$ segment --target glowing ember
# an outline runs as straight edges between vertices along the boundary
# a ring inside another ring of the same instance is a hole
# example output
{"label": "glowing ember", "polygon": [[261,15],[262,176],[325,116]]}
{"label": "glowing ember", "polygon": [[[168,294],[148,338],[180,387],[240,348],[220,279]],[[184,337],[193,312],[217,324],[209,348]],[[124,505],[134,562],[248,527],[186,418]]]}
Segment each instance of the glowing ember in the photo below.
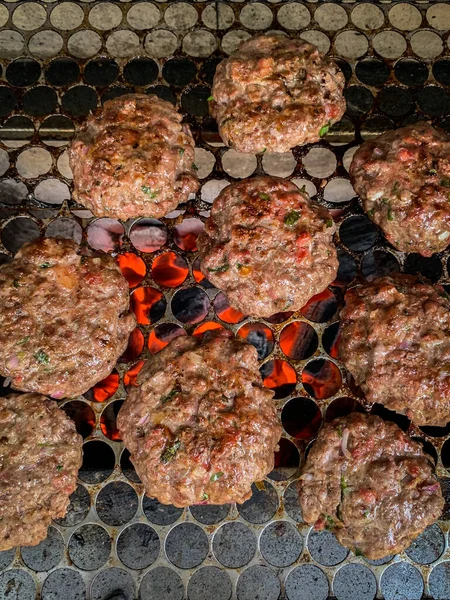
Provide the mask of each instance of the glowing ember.
{"label": "glowing ember", "polygon": [[124,276],[127,280],[130,288],[139,285],[146,275],[146,266],[142,258],[131,252],[128,252],[117,256],[116,260]]}
{"label": "glowing ember", "polygon": [[261,371],[264,385],[269,388],[274,390],[275,394],[274,398],[276,399],[285,397],[293,391],[297,382],[297,375],[295,370],[288,362],[278,359],[266,363],[261,367]]}
{"label": "glowing ember", "polygon": [[167,346],[172,339],[181,336],[186,335],[186,331],[181,327],[172,323],[163,323],[159,325],[150,333],[148,341],[148,348],[151,353],[155,354]]}
{"label": "glowing ember", "polygon": [[132,386],[137,386],[137,377],[145,362],[144,360],[140,360],[131,367],[125,374],[123,378],[124,385],[126,389]]}
{"label": "glowing ember", "polygon": [[135,328],[132,332],[129,339],[128,345],[123,355],[119,358],[119,362],[126,363],[134,361],[139,356],[143,349],[144,345],[144,336],[139,328]]}
{"label": "glowing ember", "polygon": [[200,262],[198,258],[194,261],[192,269],[194,278],[197,283],[199,283],[207,281],[200,269]]}
{"label": "glowing ember", "polygon": [[286,326],[282,331],[280,335],[280,346],[285,355],[296,360],[303,360],[310,357],[316,350],[318,346],[318,338],[314,329],[308,324],[300,321],[296,321]]}
{"label": "glowing ember", "polygon": [[104,379],[98,383],[85,394],[85,397],[90,400],[93,400],[97,402],[103,402],[107,400],[113,396],[116,392],[119,386],[119,374],[114,370],[111,374]]}
{"label": "glowing ember", "polygon": [[230,306],[226,297],[221,291],[216,297],[214,301],[214,308],[217,315],[221,320],[227,323],[234,324],[238,323],[244,319],[245,315],[241,312],[239,310],[235,309]]}
{"label": "glowing ember", "polygon": [[322,399],[330,397],[337,393],[341,386],[342,382],[341,374],[338,367],[330,361],[322,359],[318,359],[310,362],[304,369],[302,373],[302,382],[306,391],[314,398]]}
{"label": "glowing ember", "polygon": [[131,294],[130,301],[131,310],[135,313],[138,323],[144,325],[148,325],[154,323],[162,317],[165,311],[166,305],[166,301],[162,293],[157,289],[150,287],[140,287]]}
{"label": "glowing ember", "polygon": [[189,272],[186,261],[180,256],[174,252],[167,252],[156,258],[153,263],[152,268],[152,276],[155,282],[166,287],[177,287],[183,283],[187,277]]}
{"label": "glowing ember", "polygon": [[320,323],[328,321],[335,313],[337,309],[337,300],[335,294],[328,289],[325,289],[322,293],[318,294],[312,298],[310,300],[301,310],[301,314],[310,321]]}
{"label": "glowing ember", "polygon": [[101,430],[105,436],[109,439],[113,441],[121,441],[120,433],[117,428],[116,419],[119,410],[123,403],[123,400],[119,400],[111,403],[106,407],[101,416],[100,421],[100,426]]}
{"label": "glowing ember", "polygon": [[225,327],[218,323],[210,321],[204,323],[196,328],[193,333],[193,335],[198,336],[200,336],[206,332],[209,331],[221,329],[225,329],[223,328]]}
{"label": "glowing ember", "polygon": [[174,228],[174,240],[176,245],[183,250],[191,252],[197,250],[196,241],[198,236],[204,228],[204,223],[198,219],[194,218],[188,218],[184,220]]}

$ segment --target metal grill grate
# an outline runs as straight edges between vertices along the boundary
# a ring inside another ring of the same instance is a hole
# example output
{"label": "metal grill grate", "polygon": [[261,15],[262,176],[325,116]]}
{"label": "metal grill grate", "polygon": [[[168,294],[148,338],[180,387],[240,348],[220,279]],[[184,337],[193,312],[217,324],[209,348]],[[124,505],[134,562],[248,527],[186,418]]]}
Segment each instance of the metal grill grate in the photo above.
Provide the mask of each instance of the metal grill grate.
{"label": "metal grill grate", "polygon": [[[130,284],[131,302],[139,322],[127,350],[111,376],[78,399],[60,402],[85,438],[84,463],[68,515],[51,526],[48,538],[38,546],[0,553],[0,599],[101,600],[120,586],[129,599],[188,600],[323,599],[334,596],[339,600],[406,599],[450,597],[450,569],[447,521],[431,526],[403,555],[370,562],[345,550],[330,532],[314,532],[302,522],[295,486],[301,464],[322,422],[364,405],[363,398],[334,356],[338,313],[347,284],[400,270],[448,284],[448,251],[430,258],[401,254],[387,244],[373,224],[362,213],[348,179],[347,169],[358,143],[393,127],[426,118],[450,131],[450,61],[449,54],[450,4],[443,2],[297,2],[293,1],[225,2],[13,2],[0,3],[0,261],[7,262],[23,243],[37,237],[62,235],[115,254]],[[197,506],[183,510],[164,506],[146,497],[118,436],[114,418],[145,357],[156,352],[175,336],[213,328],[225,326],[257,346],[265,384],[274,388],[284,432],[275,470],[244,506]],[[195,241],[214,198],[227,183],[261,172],[291,179],[331,210],[339,225],[339,276],[332,286],[298,313],[284,313],[263,321],[248,318],[229,307],[225,298],[202,277],[196,261]],[[66,149],[78,123],[105,100],[132,91],[154,93],[180,106],[196,137],[196,162],[202,186],[197,196],[164,219],[139,219],[124,223],[110,219],[96,219],[70,199],[71,176]],[[208,117],[208,98],[215,66],[243,40],[265,29],[301,36],[336,58],[347,78],[347,114],[322,142],[284,154],[242,155],[222,146],[214,123]],[[408,421],[377,406],[373,410],[411,430],[436,461],[444,492],[449,496],[450,428],[412,427]]]}

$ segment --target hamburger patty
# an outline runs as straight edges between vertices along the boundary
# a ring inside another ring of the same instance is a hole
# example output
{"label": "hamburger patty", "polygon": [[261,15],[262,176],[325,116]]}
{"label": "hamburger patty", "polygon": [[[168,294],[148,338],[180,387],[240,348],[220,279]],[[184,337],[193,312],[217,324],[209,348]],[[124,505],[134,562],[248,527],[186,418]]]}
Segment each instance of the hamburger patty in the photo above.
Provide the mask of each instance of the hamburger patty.
{"label": "hamburger patty", "polygon": [[384,134],[374,139],[364,142],[354,155],[350,168],[350,176],[354,189],[361,198],[364,208],[368,215],[382,230],[388,241],[397,249],[406,252],[413,252],[428,256],[444,250],[450,242],[450,163],[448,159],[450,152],[450,136],[443,131],[434,128],[426,122],[419,122]]}
{"label": "hamburger patty", "polygon": [[203,274],[217,287],[225,293],[231,305],[246,314],[267,317],[275,313],[302,308],[312,296],[323,291],[336,277],[338,266],[336,250],[332,240],[335,226],[328,209],[311,202],[307,194],[301,191],[292,183],[276,177],[259,176],[230,185],[222,191],[212,206],[211,215],[206,222],[204,231],[199,235],[197,242]]}
{"label": "hamburger patty", "polygon": [[20,390],[38,392],[57,398],[76,396],[85,392],[111,372],[118,358],[125,351],[130,333],[135,327],[135,317],[129,310],[129,298],[128,285],[113,258],[105,254],[81,255],[81,248],[71,240],[47,238],[24,245],[11,262],[0,267],[0,374],[11,378],[13,387]]}
{"label": "hamburger patty", "polygon": [[440,485],[433,475],[431,465],[424,454],[420,444],[410,439],[396,424],[384,421],[377,416],[353,413],[347,417],[337,419],[323,427],[308,456],[300,481],[300,500],[304,520],[318,529],[326,528],[333,531],[341,544],[373,560],[401,552],[428,526],[438,519],[444,506]]}
{"label": "hamburger patty", "polygon": [[103,108],[96,111],[88,118],[83,128],[71,145],[69,156],[74,179],[74,198],[89,209],[94,215],[116,218],[124,220],[141,216],[162,217],[177,207],[179,203],[187,200],[190,193],[196,192],[199,186],[194,163],[194,142],[188,125],[181,123],[182,117],[171,104],[153,95],[137,94],[128,94],[106,102]]}
{"label": "hamburger patty", "polygon": [[77,483],[77,474],[82,462],[82,437],[77,434],[74,423],[58,407],[56,403],[39,394],[30,393],[20,395],[12,394],[0,399],[0,552],[16,546],[34,546],[47,537],[47,528],[52,519],[61,518],[66,514],[70,494],[75,490]]}
{"label": "hamburger patty", "polygon": [[273,152],[286,152],[295,146],[318,141],[326,134],[330,125],[342,118],[346,107],[343,91],[345,82],[344,75],[333,61],[323,55],[316,47],[301,39],[284,37],[274,34],[261,34],[241,43],[237,50],[219,64],[215,73],[212,91],[213,99],[210,105],[210,112],[217,121],[220,134],[225,144],[241,152],[258,153],[267,150]]}
{"label": "hamburger patty", "polygon": [[181,507],[200,503],[223,504],[231,502],[242,503],[251,496],[251,484],[264,478],[274,467],[274,452],[281,434],[275,406],[272,400],[273,392],[263,387],[255,348],[242,340],[234,338],[231,332],[224,330],[206,334],[202,337],[178,337],[145,364],[138,378],[138,385],[129,392],[117,418],[118,427],[125,445],[131,453],[131,459],[148,495],[157,498],[160,502]]}
{"label": "hamburger patty", "polygon": [[389,409],[406,415],[419,425],[445,426],[450,419],[450,302],[442,287],[421,283],[416,277],[400,274],[384,277],[362,286],[350,289],[345,296],[345,306],[342,310],[338,350],[340,358],[365,393],[369,401],[382,403]]}

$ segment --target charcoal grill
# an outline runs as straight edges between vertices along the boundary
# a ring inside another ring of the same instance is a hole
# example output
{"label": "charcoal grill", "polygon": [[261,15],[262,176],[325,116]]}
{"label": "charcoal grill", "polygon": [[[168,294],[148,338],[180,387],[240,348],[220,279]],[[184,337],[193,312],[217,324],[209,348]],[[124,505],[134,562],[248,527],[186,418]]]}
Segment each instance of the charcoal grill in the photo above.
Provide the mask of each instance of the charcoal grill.
{"label": "charcoal grill", "polygon": [[[315,532],[303,522],[295,488],[300,468],[322,422],[355,409],[367,410],[364,399],[335,356],[338,315],[346,285],[397,271],[419,273],[434,282],[449,283],[449,251],[427,258],[395,251],[363,213],[347,178],[351,157],[361,141],[424,117],[450,131],[450,59],[449,55],[450,2],[262,1],[131,2],[7,1],[0,3],[0,262],[8,262],[23,243],[42,235],[61,235],[114,254],[129,282],[132,307],[139,323],[113,373],[82,397],[60,403],[84,437],[84,461],[67,516],[50,525],[48,538],[37,547],[0,552],[0,600],[103,599],[120,587],[127,599],[154,600],[278,600],[346,600],[450,598],[450,552],[448,548],[448,503],[441,521],[427,529],[405,553],[373,562],[344,549],[329,531]],[[273,473],[253,487],[253,497],[242,506],[197,506],[181,510],[147,498],[116,430],[116,415],[145,358],[160,350],[174,336],[225,327],[257,346],[265,385],[273,388],[284,432]],[[230,308],[225,297],[205,280],[198,269],[195,241],[217,193],[230,182],[261,172],[293,180],[331,210],[338,224],[339,272],[336,281],[298,313],[282,313],[265,320],[251,319]],[[136,219],[125,223],[105,218],[97,219],[71,199],[71,176],[66,147],[83,118],[106,100],[131,91],[154,93],[180,107],[195,136],[200,192],[164,219]],[[215,124],[208,116],[208,100],[216,64],[252,34],[271,30],[304,38],[336,58],[347,78],[347,114],[320,142],[285,154],[241,155],[222,146]],[[450,493],[450,428],[418,427],[377,405],[371,410],[396,422],[422,443],[433,459],[447,499]]]}

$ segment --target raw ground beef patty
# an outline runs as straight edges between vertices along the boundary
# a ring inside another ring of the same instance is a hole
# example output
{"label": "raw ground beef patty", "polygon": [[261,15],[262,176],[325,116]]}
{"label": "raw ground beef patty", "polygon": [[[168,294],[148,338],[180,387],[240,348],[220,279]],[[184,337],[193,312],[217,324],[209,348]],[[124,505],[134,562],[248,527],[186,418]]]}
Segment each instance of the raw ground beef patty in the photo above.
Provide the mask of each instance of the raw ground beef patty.
{"label": "raw ground beef patty", "polygon": [[34,546],[46,538],[48,526],[53,519],[60,518],[66,514],[70,495],[76,488],[78,471],[82,462],[82,438],[77,433],[74,424],[56,404],[43,396],[31,393],[0,397],[0,551],[21,545]]}
{"label": "raw ground beef patty", "polygon": [[74,198],[89,209],[95,215],[125,220],[137,216],[162,217],[177,207],[179,203],[187,200],[190,193],[195,192],[199,186],[194,163],[194,142],[188,125],[181,123],[182,117],[171,104],[152,95],[138,94],[128,94],[106,102],[103,108],[96,111],[88,118],[85,125],[72,144],[69,153],[74,182]]}
{"label": "raw ground beef patty", "polygon": [[336,226],[327,209],[311,202],[307,194],[301,191],[292,183],[276,177],[260,176],[230,185],[223,190],[215,201],[204,229],[197,241],[202,271],[212,284],[224,292],[232,306],[249,315],[267,317],[279,312],[301,309],[312,296],[323,291],[336,277],[338,266],[337,254],[332,238]]}
{"label": "raw ground beef patty", "polygon": [[71,397],[84,393],[111,372],[118,358],[126,349],[130,332],[135,328],[135,317],[129,310],[129,290],[128,285],[114,259],[106,254],[81,255],[81,249],[75,242],[63,239],[47,238],[24,245],[12,261],[0,267],[0,374],[11,378],[13,387],[20,390],[39,392],[56,398]]}
{"label": "raw ground beef patty", "polygon": [[243,42],[236,51],[218,65],[214,78],[210,108],[211,114],[217,121],[220,134],[225,144],[245,153],[274,152],[286,152],[295,146],[318,141],[326,134],[330,125],[342,118],[346,107],[343,91],[345,82],[344,75],[333,61],[322,54],[316,47],[301,39],[284,37],[274,34],[261,34]]}
{"label": "raw ground beef patty", "polygon": [[400,274],[384,277],[365,285],[348,290],[345,296],[345,306],[342,310],[338,349],[340,358],[370,402],[382,403],[389,409],[405,414],[419,425],[445,426],[450,419],[450,301],[442,287],[421,283],[416,277]]}
{"label": "raw ground beef patty", "polygon": [[274,468],[274,452],[281,434],[275,406],[272,400],[273,392],[263,387],[255,348],[225,331],[204,334],[201,338],[186,336],[177,338],[145,364],[138,378],[138,385],[129,392],[117,418],[118,427],[125,445],[131,453],[131,459],[148,495],[157,498],[160,502],[181,507],[199,503],[222,504],[233,502],[242,503],[251,496],[251,484],[264,478]]}
{"label": "raw ground beef patty", "polygon": [[406,252],[413,252],[428,256],[444,250],[450,242],[450,136],[443,131],[435,129],[426,122],[419,122],[384,134],[374,139],[364,142],[354,155],[349,172],[354,189],[361,199],[365,210],[370,218],[381,228],[388,241],[399,250]]}
{"label": "raw ground beef patty", "polygon": [[339,418],[324,426],[309,453],[300,481],[300,500],[304,520],[318,529],[326,528],[333,531],[341,544],[373,560],[401,552],[428,526],[440,517],[444,504],[440,486],[432,472],[431,464],[424,454],[420,444],[411,440],[396,424],[384,421],[377,416],[353,413],[347,417]]}

